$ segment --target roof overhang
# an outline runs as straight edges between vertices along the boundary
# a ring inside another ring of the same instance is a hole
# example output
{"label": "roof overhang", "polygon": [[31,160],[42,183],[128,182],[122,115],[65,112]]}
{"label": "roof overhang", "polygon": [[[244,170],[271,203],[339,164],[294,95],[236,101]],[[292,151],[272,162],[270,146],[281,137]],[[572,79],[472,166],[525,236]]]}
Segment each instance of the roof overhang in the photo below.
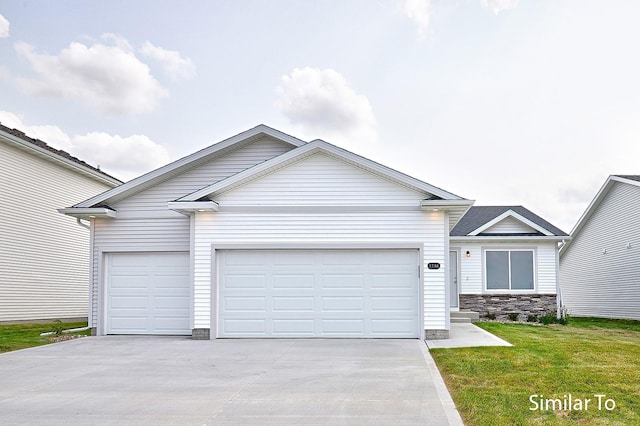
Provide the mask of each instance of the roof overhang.
{"label": "roof overhang", "polygon": [[181,213],[181,214],[190,215],[197,212],[217,212],[219,209],[219,204],[213,201],[197,201],[187,202],[175,201],[168,203],[168,209]]}
{"label": "roof overhang", "polygon": [[111,187],[115,187],[123,183],[120,180],[87,166],[55,153],[44,148],[22,139],[10,133],[0,130],[0,136],[9,144],[21,150],[30,152],[42,158],[44,158],[99,182]]}
{"label": "roof overhang", "polygon": [[508,217],[511,217],[525,224],[546,236],[553,236],[554,234],[548,230],[510,209],[502,214],[469,233],[470,236],[476,236],[486,230],[505,219]]}
{"label": "roof overhang", "polygon": [[[635,186],[640,186],[640,182],[615,175],[610,175],[600,189],[577,222],[573,229],[571,230],[570,235],[573,237],[580,233],[581,229],[586,225],[592,215],[605,198],[608,193],[616,183],[623,183]],[[570,245],[570,240],[561,247],[559,254],[562,257]]]}
{"label": "roof overhang", "polygon": [[62,214],[80,219],[84,219],[87,220],[95,218],[117,218],[117,211],[112,209],[108,207],[101,207],[81,208],[73,207],[71,208],[66,208],[58,209],[57,211]]}
{"label": "roof overhang", "polygon": [[464,216],[474,203],[474,200],[460,199],[453,200],[422,200],[419,208],[423,211],[434,211],[432,212],[444,211],[448,213],[449,219],[449,231],[451,231],[460,220]]}

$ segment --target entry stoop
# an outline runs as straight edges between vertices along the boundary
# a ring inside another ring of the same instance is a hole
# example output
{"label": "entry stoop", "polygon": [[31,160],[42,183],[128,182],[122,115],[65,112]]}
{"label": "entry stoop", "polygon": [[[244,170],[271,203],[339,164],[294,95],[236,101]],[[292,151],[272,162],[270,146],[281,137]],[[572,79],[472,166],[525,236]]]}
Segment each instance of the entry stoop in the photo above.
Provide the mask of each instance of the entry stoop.
{"label": "entry stoop", "polygon": [[479,313],[471,311],[450,311],[450,323],[469,323],[479,320]]}

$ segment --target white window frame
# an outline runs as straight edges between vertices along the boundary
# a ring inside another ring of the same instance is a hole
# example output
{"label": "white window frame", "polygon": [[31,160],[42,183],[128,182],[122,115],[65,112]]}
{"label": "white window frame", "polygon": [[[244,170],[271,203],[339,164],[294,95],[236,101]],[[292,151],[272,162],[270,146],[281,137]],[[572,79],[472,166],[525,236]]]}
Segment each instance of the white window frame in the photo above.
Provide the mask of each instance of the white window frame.
{"label": "white window frame", "polygon": [[[537,292],[537,257],[535,248],[523,248],[501,247],[492,247],[490,248],[483,248],[482,253],[483,281],[483,291],[486,293],[500,293],[504,294],[517,293],[533,293]],[[486,252],[508,252],[509,254],[508,258],[509,264],[509,289],[488,289],[487,264],[487,259]],[[511,252],[532,252],[532,258],[533,288],[529,289],[512,289],[511,276]]]}

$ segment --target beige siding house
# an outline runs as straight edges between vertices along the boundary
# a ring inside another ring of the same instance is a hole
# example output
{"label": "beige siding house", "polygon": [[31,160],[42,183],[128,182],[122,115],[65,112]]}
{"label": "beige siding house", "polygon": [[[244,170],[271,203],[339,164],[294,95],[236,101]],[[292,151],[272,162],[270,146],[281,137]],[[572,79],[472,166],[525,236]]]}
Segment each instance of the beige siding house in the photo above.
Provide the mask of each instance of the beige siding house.
{"label": "beige siding house", "polygon": [[42,319],[56,319],[87,317],[89,282],[89,232],[58,213],[57,208],[75,203],[114,187],[122,182],[61,151],[55,150],[41,141],[29,138],[19,131],[0,125],[0,236],[0,322]]}
{"label": "beige siding house", "polygon": [[306,142],[262,124],[101,194],[62,210],[68,216],[90,220],[92,233],[91,283],[92,303],[89,321],[96,334],[166,334],[191,335],[196,338],[243,337],[284,338],[332,337],[447,338],[450,326],[448,273],[449,233],[473,202],[320,140]]}
{"label": "beige siding house", "polygon": [[610,175],[572,231],[572,240],[561,248],[560,255],[561,285],[563,300],[571,315],[611,318],[622,318],[640,320],[640,175]]}

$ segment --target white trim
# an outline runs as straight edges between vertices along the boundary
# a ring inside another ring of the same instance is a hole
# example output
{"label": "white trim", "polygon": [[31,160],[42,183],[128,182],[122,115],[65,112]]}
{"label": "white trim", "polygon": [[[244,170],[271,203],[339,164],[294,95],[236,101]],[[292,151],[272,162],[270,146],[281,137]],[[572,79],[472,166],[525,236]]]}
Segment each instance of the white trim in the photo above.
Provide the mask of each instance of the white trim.
{"label": "white trim", "polygon": [[544,234],[546,236],[554,236],[554,234],[541,226],[510,209],[500,215],[476,229],[472,231],[467,235],[472,236],[476,236],[480,233],[503,220],[508,217],[512,217]]}
{"label": "white trim", "polygon": [[202,201],[180,202],[174,201],[172,202],[168,202],[167,206],[169,210],[172,210],[186,215],[190,215],[195,212],[215,212],[219,210],[219,204],[213,201]]}
{"label": "white trim", "polygon": [[117,218],[117,211],[107,207],[91,207],[89,208],[66,208],[56,209],[59,213],[81,219],[92,219],[97,217],[104,218]]}
{"label": "white trim", "polygon": [[122,184],[122,181],[107,175],[90,167],[85,166],[75,161],[71,160],[28,141],[23,140],[19,137],[7,132],[3,130],[0,130],[0,136],[6,140],[6,142],[16,145],[20,148],[33,151],[41,156],[49,159],[93,179],[113,187]]}
{"label": "white trim", "polygon": [[565,236],[532,236],[504,235],[483,235],[481,236],[451,236],[451,241],[463,243],[466,242],[497,242],[495,241],[504,242],[530,242],[551,241],[555,241],[559,242],[563,241],[567,241],[571,239],[571,237]]}
{"label": "white trim", "polygon": [[[635,180],[627,179],[614,175],[610,175],[595,196],[581,216],[574,227],[570,232],[571,238],[575,237],[581,230],[586,223],[605,198],[608,193],[616,182],[629,184],[635,186],[640,186],[640,182]],[[560,259],[571,244],[571,239],[567,239],[566,243],[561,246],[559,252]]]}
{"label": "white trim", "polygon": [[214,197],[219,193],[225,192],[265,175],[273,172],[292,163],[317,153],[323,153],[329,155],[394,182],[413,189],[435,195],[450,200],[461,200],[465,203],[473,203],[453,194],[370,160],[320,140],[315,140],[239,173],[180,198],[178,201],[194,201],[207,197]]}
{"label": "white trim", "polygon": [[305,144],[305,142],[292,136],[286,134],[262,124],[224,140],[173,162],[125,183],[117,187],[77,204],[76,207],[88,207],[105,202],[107,200],[131,191],[136,191],[138,188],[151,186],[157,181],[161,181],[164,177],[192,164],[204,158],[219,152],[236,144],[245,142],[250,139],[253,139],[261,135],[268,136],[289,144],[294,147],[298,147]]}
{"label": "white trim", "polygon": [[[481,247],[481,254],[483,286],[483,294],[538,294],[537,259],[537,247]],[[509,261],[509,289],[488,289],[486,259],[486,253],[491,251],[505,251],[509,253],[508,259]],[[511,276],[511,251],[528,251],[532,253],[533,289],[512,289]]]}

